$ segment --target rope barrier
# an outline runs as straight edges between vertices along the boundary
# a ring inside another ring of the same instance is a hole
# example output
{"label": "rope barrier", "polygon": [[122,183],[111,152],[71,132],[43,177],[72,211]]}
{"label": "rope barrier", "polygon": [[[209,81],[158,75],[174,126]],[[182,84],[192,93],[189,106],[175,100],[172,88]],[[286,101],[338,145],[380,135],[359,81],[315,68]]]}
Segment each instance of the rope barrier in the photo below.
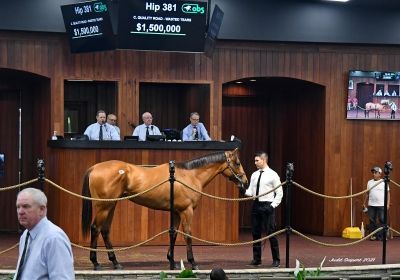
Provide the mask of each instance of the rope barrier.
{"label": "rope barrier", "polygon": [[260,194],[256,196],[249,197],[243,198],[232,198],[220,197],[209,194],[196,189],[179,180],[180,179],[176,179],[176,183],[177,182],[181,183],[184,187],[186,187],[191,190],[198,193],[203,195],[217,200],[228,201],[244,201],[255,200],[255,199],[263,196],[275,191],[277,189],[282,186],[286,184],[287,182],[285,181],[272,189],[270,191]]}
{"label": "rope barrier", "polygon": [[[169,181],[168,179],[148,189],[136,194],[119,198],[104,199],[88,197],[77,194],[66,189],[46,178],[44,180],[51,185],[69,194],[79,198],[95,201],[119,201],[133,198],[151,191],[163,184]],[[252,241],[233,243],[223,243],[210,241],[192,236],[177,229],[176,232],[182,234],[182,235],[207,244],[222,246],[238,246],[249,245],[254,243],[261,242],[272,237],[280,234],[286,231],[286,229],[282,229],[265,237]],[[241,201],[254,200],[259,197],[263,196],[274,191],[278,188],[288,183],[285,181],[271,190],[254,197],[242,198],[232,198],[220,197],[208,194],[198,190],[177,179],[176,181],[193,191],[211,198],[224,201]],[[113,252],[127,250],[138,247],[149,242],[162,235],[169,232],[169,228],[142,242],[131,246],[114,249],[94,249],[86,247],[73,243],[70,244],[77,248],[90,251],[105,252]],[[352,242],[340,244],[333,244],[321,242],[311,238],[301,233],[294,229],[290,229],[294,233],[305,239],[317,244],[324,246],[338,247],[354,245],[364,241],[383,229],[382,226],[363,238],[359,240]],[[381,179],[374,184],[371,188],[355,194],[344,196],[333,196],[321,194],[308,189],[305,187],[293,181],[293,184],[303,190],[315,195],[325,198],[341,199],[355,197],[363,194],[380,184],[383,180]],[[38,181],[38,179],[36,178],[26,182],[6,187],[0,187],[0,191],[10,190],[22,187]],[[0,252],[0,255],[5,253],[19,246],[19,242],[11,247]],[[400,236],[400,232],[390,227],[388,229]],[[389,181],[400,188],[400,185],[392,180]]]}
{"label": "rope barrier", "polygon": [[234,246],[239,246],[248,245],[259,242],[263,241],[272,237],[276,235],[278,235],[286,231],[286,229],[282,229],[280,230],[275,232],[267,236],[256,240],[244,242],[234,243],[223,243],[210,241],[199,238],[178,230],[175,231],[185,236],[186,237],[192,238],[192,239],[203,242],[207,244],[223,246],[229,246],[227,247]]}
{"label": "rope barrier", "polygon": [[39,180],[37,179],[39,178],[35,178],[35,179],[30,180],[26,182],[15,185],[14,185],[7,187],[0,187],[0,191],[5,191],[14,189],[22,187],[33,183]]}
{"label": "rope barrier", "polygon": [[0,251],[0,255],[12,250],[20,245],[18,244],[20,243],[17,243],[15,244],[9,248],[2,251]]}
{"label": "rope barrier", "polygon": [[89,251],[104,252],[115,252],[127,250],[138,247],[147,243],[151,241],[164,234],[169,232],[169,229],[167,229],[153,236],[148,239],[137,244],[126,247],[123,247],[115,249],[95,249],[79,245],[71,242],[71,245],[77,248]]}
{"label": "rope barrier", "polygon": [[292,183],[296,186],[305,191],[320,197],[334,199],[339,199],[350,198],[358,196],[370,191],[370,190],[374,188],[382,182],[385,181],[382,179],[380,180],[378,180],[376,184],[374,184],[371,188],[351,195],[341,196],[333,196],[321,194],[313,191],[293,181]]}
{"label": "rope barrier", "polygon": [[[227,243],[215,242],[199,238],[191,235],[177,229],[176,232],[182,235],[204,243],[212,245],[232,247],[235,246],[242,246],[249,245],[254,243],[261,242],[285,232],[287,229],[281,229],[269,235],[259,239],[245,242],[231,243]],[[368,239],[375,234],[383,229],[382,226],[363,238],[352,242],[337,244],[329,243],[325,243],[309,237],[296,230],[292,228],[291,231],[301,237],[316,244],[328,247],[342,247],[355,245]],[[79,245],[71,242],[72,246],[83,250],[101,252],[115,252],[128,250],[136,248],[149,242],[164,234],[169,233],[169,228],[163,231],[146,240],[134,245],[113,249],[95,249]],[[5,253],[19,246],[18,242],[11,247],[2,251],[0,251],[0,255]],[[400,232],[390,227],[389,226],[389,230],[390,230],[399,235],[400,235]]]}
{"label": "rope barrier", "polygon": [[397,183],[392,180],[389,181],[398,187],[400,187],[400,184]]}
{"label": "rope barrier", "polygon": [[102,199],[103,198],[95,198],[83,196],[70,191],[56,184],[50,180],[46,178],[45,181],[57,188],[67,193],[76,197],[88,200],[95,201],[103,201],[107,202],[120,201],[130,199],[141,195],[151,191],[163,184],[169,181],[170,180],[166,180],[148,189],[138,193],[128,196],[126,196],[118,198]]}
{"label": "rope barrier", "polygon": [[291,230],[295,233],[301,237],[305,239],[320,245],[330,247],[341,247],[354,245],[359,243],[368,239],[373,235],[383,229],[383,227],[380,227],[363,238],[353,242],[338,244],[327,243],[321,242],[317,240],[311,238],[293,229]]}
{"label": "rope barrier", "polygon": [[[165,183],[169,181],[169,178],[156,185],[148,189],[138,193],[128,196],[117,198],[104,199],[100,198],[86,197],[68,190],[48,179],[46,177],[44,180],[51,185],[73,196],[83,199],[94,201],[104,201],[109,202],[127,200],[141,195],[151,191],[156,188]],[[279,185],[267,192],[260,194],[257,196],[242,198],[232,198],[220,197],[209,194],[196,189],[188,185],[184,182],[177,179],[175,180],[191,190],[207,197],[219,200],[226,201],[244,201],[255,200],[255,199],[266,195],[274,191],[278,188],[287,184],[287,180],[283,182]],[[342,196],[333,196],[321,194],[317,192],[311,190],[305,187],[294,181],[292,183],[296,186],[305,191],[317,196],[325,198],[338,199],[352,198],[360,195],[364,194],[374,188],[384,180],[381,179],[369,189],[350,195]],[[4,191],[22,187],[33,183],[39,180],[36,178],[20,184],[7,187],[0,187],[0,191]],[[399,184],[391,180],[389,181],[400,188],[400,184]]]}
{"label": "rope barrier", "polygon": [[399,235],[400,235],[400,232],[390,227],[389,226],[389,230],[390,230],[395,233]]}

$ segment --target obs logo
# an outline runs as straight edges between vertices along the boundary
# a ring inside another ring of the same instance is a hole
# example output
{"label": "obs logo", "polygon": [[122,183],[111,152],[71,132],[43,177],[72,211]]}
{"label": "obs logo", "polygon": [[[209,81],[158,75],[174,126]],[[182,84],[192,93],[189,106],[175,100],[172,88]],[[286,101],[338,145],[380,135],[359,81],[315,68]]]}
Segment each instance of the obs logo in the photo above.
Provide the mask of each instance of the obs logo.
{"label": "obs logo", "polygon": [[107,6],[101,2],[98,2],[94,3],[94,11],[97,12],[106,12],[107,10]]}
{"label": "obs logo", "polygon": [[183,4],[181,10],[182,8],[182,12],[186,13],[197,14],[204,14],[205,10],[204,11],[204,7],[200,7],[198,4],[188,3],[187,4]]}

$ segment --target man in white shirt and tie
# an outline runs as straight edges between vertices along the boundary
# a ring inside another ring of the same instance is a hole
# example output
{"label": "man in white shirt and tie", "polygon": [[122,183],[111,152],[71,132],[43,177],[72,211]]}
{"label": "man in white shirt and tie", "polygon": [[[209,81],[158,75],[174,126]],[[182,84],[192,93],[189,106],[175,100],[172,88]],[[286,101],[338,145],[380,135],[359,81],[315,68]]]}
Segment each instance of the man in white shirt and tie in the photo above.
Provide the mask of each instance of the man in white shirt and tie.
{"label": "man in white shirt and tie", "polygon": [[101,110],[99,110],[96,115],[96,118],[97,122],[92,124],[88,126],[84,133],[84,135],[88,136],[89,140],[100,140],[98,141],[107,140],[111,140],[118,141],[120,140],[120,136],[114,127],[106,122],[106,115],[105,111]]}
{"label": "man in white shirt and tie", "polygon": [[[249,187],[243,195],[256,197],[254,202],[252,208],[252,212],[251,216],[252,222],[252,229],[253,241],[261,238],[263,231],[268,235],[274,232],[276,227],[275,222],[275,208],[278,207],[281,202],[283,196],[283,192],[280,179],[277,173],[268,166],[268,156],[265,152],[261,151],[255,154],[255,164],[258,170],[252,174]],[[280,267],[279,245],[276,236],[269,238],[273,262],[271,266],[274,267]],[[256,266],[261,265],[262,261],[261,256],[262,249],[261,246],[261,242],[253,243],[253,259],[250,264]],[[257,196],[261,195],[270,191],[277,187],[274,191],[260,197]]]}
{"label": "man in white shirt and tie", "polygon": [[142,116],[143,124],[140,125],[135,128],[132,135],[134,136],[138,136],[139,137],[138,141],[145,141],[147,140],[147,136],[152,135],[161,135],[161,133],[158,127],[152,124],[153,117],[152,117],[151,113],[147,112],[146,112],[142,114]]}
{"label": "man in white shirt and tie", "polygon": [[182,134],[182,140],[185,141],[207,141],[211,140],[211,139],[203,123],[200,122],[200,117],[199,113],[193,111],[190,115],[190,124],[183,129]]}

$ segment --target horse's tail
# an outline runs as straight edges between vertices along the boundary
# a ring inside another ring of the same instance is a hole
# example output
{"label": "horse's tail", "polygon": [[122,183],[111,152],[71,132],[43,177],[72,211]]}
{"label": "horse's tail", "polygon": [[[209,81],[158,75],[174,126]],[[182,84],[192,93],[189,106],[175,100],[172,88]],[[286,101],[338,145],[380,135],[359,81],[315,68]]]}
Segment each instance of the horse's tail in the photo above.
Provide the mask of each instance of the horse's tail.
{"label": "horse's tail", "polygon": [[[82,202],[82,218],[81,227],[83,235],[85,238],[87,236],[90,230],[90,228],[92,217],[92,202],[91,200],[83,199]],[[85,173],[82,189],[82,195],[87,197],[91,197],[91,195],[89,185],[89,178],[92,170],[91,168]]]}

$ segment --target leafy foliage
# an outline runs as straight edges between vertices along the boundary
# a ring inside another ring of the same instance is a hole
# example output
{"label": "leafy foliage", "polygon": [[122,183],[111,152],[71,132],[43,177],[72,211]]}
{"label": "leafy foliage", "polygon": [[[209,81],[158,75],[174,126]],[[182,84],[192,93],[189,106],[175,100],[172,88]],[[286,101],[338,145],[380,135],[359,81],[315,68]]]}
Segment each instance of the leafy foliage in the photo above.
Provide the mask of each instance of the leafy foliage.
{"label": "leafy foliage", "polygon": [[177,275],[176,278],[196,278],[196,276],[192,271],[191,269],[184,269],[184,270],[180,272],[181,273]]}
{"label": "leafy foliage", "polygon": [[326,256],[322,261],[319,267],[318,267],[316,271],[314,271],[306,270],[306,269],[302,263],[298,260],[296,258],[296,267],[294,273],[295,279],[298,280],[303,280],[307,277],[319,276],[320,275],[323,264],[326,258]]}
{"label": "leafy foliage", "polygon": [[[195,278],[197,277],[193,272],[191,269],[184,269],[178,275],[177,274],[175,278]],[[160,278],[161,280],[168,279],[168,277],[167,273],[163,272],[160,272]]]}

